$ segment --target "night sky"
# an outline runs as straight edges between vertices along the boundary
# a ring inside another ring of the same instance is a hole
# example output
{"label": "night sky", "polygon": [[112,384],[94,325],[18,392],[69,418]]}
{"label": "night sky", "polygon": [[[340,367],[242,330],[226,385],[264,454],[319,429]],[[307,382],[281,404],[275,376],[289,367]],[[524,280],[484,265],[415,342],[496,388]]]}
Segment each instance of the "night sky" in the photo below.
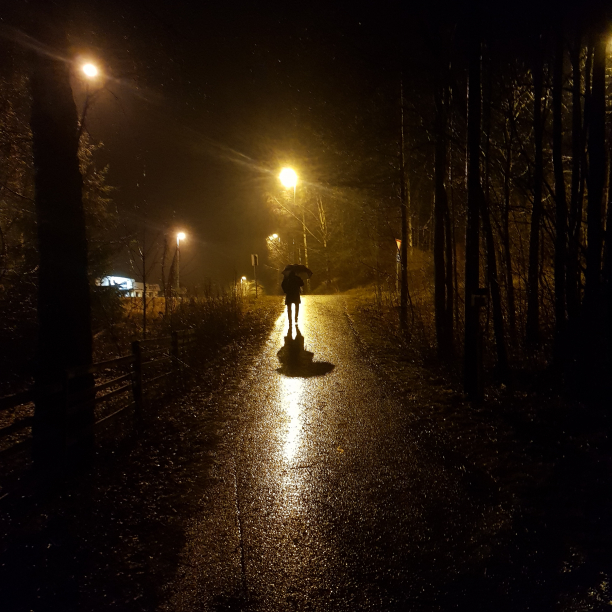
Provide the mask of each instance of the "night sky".
{"label": "night sky", "polygon": [[[226,286],[236,275],[251,274],[250,253],[258,253],[265,265],[265,237],[278,230],[266,203],[268,194],[280,194],[278,173],[283,164],[295,167],[301,179],[323,189],[336,186],[382,188],[373,200],[391,205],[397,179],[391,168],[397,161],[399,130],[399,84],[402,65],[427,80],[432,58],[424,51],[430,48],[424,14],[437,21],[469,23],[470,3],[437,1],[433,7],[415,2],[322,2],[294,3],[236,1],[232,2],[83,0],[62,2],[63,24],[71,45],[69,60],[74,62],[73,88],[78,108],[82,110],[87,87],[79,69],[84,59],[100,64],[107,77],[87,113],[86,128],[94,142],[105,143],[97,163],[110,165],[109,183],[116,188],[114,196],[127,234],[146,230],[149,242],[166,232],[172,239],[178,229],[189,234],[182,246],[181,279],[187,285],[201,284],[207,278]],[[37,3],[13,0],[0,9],[8,28],[26,30]],[[533,3],[504,7],[522,20],[532,13]],[[116,274],[131,274],[125,254],[118,256]],[[405,98],[415,95],[420,83],[407,80]]]}
{"label": "night sky", "polygon": [[[319,185],[349,184],[357,178],[349,160],[336,152],[349,150],[355,133],[367,140],[363,124],[353,119],[369,104],[376,115],[391,116],[398,102],[384,96],[385,88],[397,86],[393,63],[395,5],[381,3],[367,9],[336,3],[309,2],[304,7],[272,2],[105,2],[77,2],[67,12],[66,25],[75,58],[88,58],[103,65],[108,78],[87,115],[86,126],[93,140],[105,143],[100,162],[110,164],[110,183],[116,187],[115,197],[128,231],[141,231],[145,219],[149,238],[168,229],[184,229],[189,237],[182,247],[182,280],[187,284],[201,283],[207,277],[223,284],[230,282],[235,272],[250,275],[250,252],[265,253],[265,237],[276,230],[266,206],[266,193],[279,191],[278,172],[282,165],[292,165],[302,177]],[[73,87],[79,108],[84,101],[84,83],[77,74]],[[116,272],[130,273],[119,257]]]}

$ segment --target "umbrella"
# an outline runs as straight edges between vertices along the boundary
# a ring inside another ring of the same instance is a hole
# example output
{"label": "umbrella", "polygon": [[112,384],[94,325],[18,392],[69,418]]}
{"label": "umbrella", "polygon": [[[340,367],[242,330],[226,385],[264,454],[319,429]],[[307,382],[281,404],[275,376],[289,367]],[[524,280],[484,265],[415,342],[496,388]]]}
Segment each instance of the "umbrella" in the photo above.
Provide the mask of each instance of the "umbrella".
{"label": "umbrella", "polygon": [[300,264],[288,264],[282,272],[284,276],[288,276],[291,271],[292,271],[297,275],[303,278],[310,279],[314,273],[304,265]]}

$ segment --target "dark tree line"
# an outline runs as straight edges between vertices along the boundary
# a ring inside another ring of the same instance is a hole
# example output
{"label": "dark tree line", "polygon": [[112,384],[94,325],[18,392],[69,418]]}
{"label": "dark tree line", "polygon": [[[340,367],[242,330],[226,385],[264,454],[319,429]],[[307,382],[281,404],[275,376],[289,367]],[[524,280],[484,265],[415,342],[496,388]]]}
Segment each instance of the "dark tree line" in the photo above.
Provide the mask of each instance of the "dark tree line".
{"label": "dark tree line", "polygon": [[[430,177],[418,199],[422,209],[433,192],[433,243],[435,327],[439,354],[452,355],[453,342],[463,324],[466,391],[476,392],[480,288],[486,288],[497,366],[500,376],[507,375],[509,351],[517,357],[519,350],[536,349],[551,338],[558,372],[595,387],[594,371],[600,384],[610,365],[610,322],[612,314],[609,292],[610,274],[610,116],[610,13],[605,3],[540,7],[486,7],[473,2],[468,19],[444,3],[436,3],[433,12],[424,14],[425,34],[420,39],[428,59],[405,58],[406,73],[421,84],[420,93],[404,100],[411,118],[408,165]],[[453,314],[453,299],[459,298],[459,288],[452,285],[455,262],[463,264],[463,321]],[[432,143],[425,155],[420,154],[424,141]],[[454,204],[450,213],[449,192],[453,192]]]}
{"label": "dark tree line", "polygon": [[[466,389],[471,395],[478,394],[478,362],[483,340],[502,380],[525,355],[552,352],[555,371],[580,387],[600,387],[610,366],[611,275],[610,196],[612,125],[610,118],[612,64],[610,9],[605,2],[496,5],[439,1],[417,9],[408,4],[394,39],[372,62],[371,70],[386,75],[372,84],[368,103],[355,110],[347,99],[340,135],[323,140],[305,133],[311,118],[295,117],[301,128],[302,151],[294,150],[295,158],[309,167],[306,151],[318,150],[317,164],[330,170],[309,176],[311,203],[318,192],[325,200],[331,186],[339,197],[327,198],[332,277],[347,278],[341,261],[361,261],[364,283],[382,272],[394,277],[393,237],[402,238],[399,309],[402,326],[407,327],[410,291],[418,293],[424,278],[429,279],[431,304],[435,314],[435,337],[439,355],[446,358],[463,353]],[[337,235],[349,236],[346,252],[335,239]]]}

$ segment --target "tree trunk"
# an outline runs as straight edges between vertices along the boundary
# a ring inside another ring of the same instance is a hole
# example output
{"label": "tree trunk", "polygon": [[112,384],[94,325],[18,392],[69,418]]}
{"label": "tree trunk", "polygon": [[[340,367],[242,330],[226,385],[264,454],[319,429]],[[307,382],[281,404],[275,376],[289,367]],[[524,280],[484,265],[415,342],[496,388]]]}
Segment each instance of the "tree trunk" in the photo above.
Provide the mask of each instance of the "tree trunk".
{"label": "tree trunk", "polygon": [[[612,307],[612,158],[608,166],[608,189],[606,226],[604,252],[604,258],[603,281],[606,287],[606,294],[611,301],[610,304]],[[612,138],[610,144],[612,146]]]}
{"label": "tree trunk", "polygon": [[445,238],[445,220],[448,213],[448,206],[445,180],[447,169],[447,151],[445,94],[444,87],[438,87],[436,93],[436,133],[434,171],[435,192],[434,207],[434,243],[433,247],[434,255],[434,301],[438,354],[441,357],[450,358],[452,350],[452,336],[448,324],[447,299],[447,272],[445,262],[445,250],[447,246]]}
{"label": "tree trunk", "polygon": [[[604,197],[606,173],[605,127],[606,103],[605,81],[607,36],[601,30],[595,34],[593,60],[592,86],[589,104],[588,157],[587,243],[584,300],[581,315],[580,345],[578,358],[582,368],[581,385],[585,392],[594,399],[609,403],[610,385],[610,360],[612,356],[609,352],[610,321],[601,290]],[[605,24],[605,19],[600,19],[598,24]]]}
{"label": "tree trunk", "polygon": [[479,367],[479,307],[474,299],[479,286],[479,215],[481,191],[480,174],[481,87],[480,76],[481,51],[479,25],[477,23],[478,15],[475,15],[470,40],[468,83],[468,108],[467,141],[468,162],[467,167],[467,214],[465,268],[465,337],[464,360],[464,390],[471,399],[479,399],[480,394]]}
{"label": "tree trunk", "polygon": [[331,283],[330,262],[328,246],[328,230],[325,209],[322,197],[318,194],[316,198],[317,202],[318,216],[322,242],[325,256],[326,268],[326,281],[329,288],[331,288]]}
{"label": "tree trunk", "polygon": [[[35,463],[44,468],[62,459],[69,450],[71,455],[91,452],[93,440],[93,403],[75,414],[68,413],[63,394],[44,395],[46,387],[66,382],[65,372],[67,368],[90,365],[92,361],[92,341],[86,231],[82,197],[82,179],[78,158],[78,118],[70,84],[70,64],[61,58],[69,53],[66,36],[40,3],[37,10],[43,11],[35,35],[40,42],[55,50],[57,54],[37,53],[32,56],[33,70],[31,80],[32,101],[31,122],[35,178],[35,200],[38,235],[39,266],[38,275],[38,311],[39,331],[36,385],[38,393],[33,428]],[[72,391],[86,391],[93,388],[93,377],[87,376],[75,380]]]}
{"label": "tree trunk", "polygon": [[481,209],[486,246],[487,266],[487,273],[489,284],[489,289],[492,303],[493,313],[493,323],[497,354],[497,367],[499,375],[503,380],[506,378],[508,370],[508,359],[505,338],[502,307],[501,300],[501,294],[497,269],[494,238],[490,218],[487,202],[483,196],[481,200],[482,204]]}
{"label": "tree trunk", "polygon": [[527,312],[526,339],[527,343],[533,345],[539,343],[539,293],[540,249],[540,235],[542,211],[543,156],[542,148],[543,132],[542,109],[543,75],[541,49],[536,50],[537,55],[533,70],[533,92],[534,102],[533,113],[535,150],[534,169],[533,203],[530,234],[527,294]]}
{"label": "tree trunk", "polygon": [[[506,154],[503,192],[504,190],[504,199],[502,223],[504,258],[505,267],[508,315],[510,329],[511,341],[515,342],[516,336],[516,310],[514,288],[514,281],[512,267],[512,257],[510,233],[510,215],[512,168],[513,161],[512,150],[512,142],[513,130],[506,125],[505,135],[506,141]],[[514,112],[514,105],[512,100],[509,111],[512,115]]]}
{"label": "tree trunk", "polygon": [[566,250],[567,240],[567,206],[563,159],[562,93],[563,81],[564,47],[562,32],[556,34],[555,60],[553,78],[553,160],[555,183],[555,201],[556,205],[554,274],[555,282],[555,357],[558,363],[562,359],[566,317],[566,292],[565,287],[567,254]]}
{"label": "tree trunk", "polygon": [[599,295],[601,276],[603,201],[605,182],[606,153],[605,148],[605,80],[606,58],[606,38],[600,33],[595,40],[593,62],[593,77],[591,99],[589,114],[589,166],[588,189],[587,230],[587,245],[585,283],[585,303],[594,303]]}
{"label": "tree trunk", "polygon": [[403,81],[403,75],[400,81],[400,181],[401,235],[400,260],[401,273],[400,276],[400,324],[403,329],[407,329],[408,309],[408,279],[407,272],[408,232],[407,185],[406,176],[405,155],[404,118]]}
{"label": "tree trunk", "polygon": [[578,314],[580,306],[579,283],[579,267],[578,263],[581,219],[582,213],[581,183],[583,151],[582,114],[581,101],[581,76],[580,63],[581,41],[580,31],[578,30],[571,54],[572,70],[572,169],[570,203],[568,226],[567,268],[566,289],[567,309],[570,320],[574,320]]}
{"label": "tree trunk", "polygon": [[449,355],[454,356],[454,279],[453,275],[455,270],[454,264],[455,260],[454,254],[453,225],[447,198],[446,197],[445,222],[446,262],[446,324],[448,347]]}
{"label": "tree trunk", "polygon": [[485,164],[484,195],[481,190],[480,207],[486,250],[486,271],[493,312],[493,324],[497,355],[497,367],[498,373],[503,380],[507,377],[508,363],[504,330],[500,288],[497,267],[495,245],[490,216],[489,206],[490,196],[490,169],[491,113],[491,72],[487,70],[486,86],[483,93],[483,130],[485,139],[484,150]]}

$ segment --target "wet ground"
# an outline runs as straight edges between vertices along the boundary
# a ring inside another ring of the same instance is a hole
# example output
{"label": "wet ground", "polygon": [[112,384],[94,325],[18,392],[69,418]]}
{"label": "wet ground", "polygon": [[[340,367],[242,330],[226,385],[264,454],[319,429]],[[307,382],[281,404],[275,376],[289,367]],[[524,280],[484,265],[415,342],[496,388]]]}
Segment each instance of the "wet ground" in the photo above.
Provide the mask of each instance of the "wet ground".
{"label": "wet ground", "polygon": [[466,489],[459,478],[422,448],[410,426],[411,416],[397,398],[388,397],[380,380],[368,365],[346,317],[341,299],[309,297],[301,311],[299,325],[290,327],[282,314],[261,356],[233,400],[237,418],[228,431],[212,474],[215,482],[206,495],[201,515],[192,522],[169,610],[247,608],[257,610],[380,610],[413,608],[437,609],[466,564],[477,565],[483,548],[501,522],[497,505]]}
{"label": "wet ground", "polygon": [[[481,417],[454,392],[448,382],[409,362],[401,364],[373,351],[369,329],[342,297],[306,296],[298,325],[288,326],[286,314],[279,316],[270,335],[216,365],[216,389],[195,389],[173,408],[174,420],[166,416],[117,464],[98,473],[58,501],[42,503],[5,543],[1,561],[3,596],[13,610],[165,610],[169,611],[412,610],[599,610],[609,606],[607,576],[609,530],[600,529],[609,516],[609,493],[595,489],[610,484],[602,474],[607,464],[592,466],[579,451],[557,469],[555,456],[551,467],[529,457],[518,429]],[[567,500],[581,490],[583,500]],[[569,524],[588,533],[573,534]],[[532,444],[539,433],[526,433]]]}

